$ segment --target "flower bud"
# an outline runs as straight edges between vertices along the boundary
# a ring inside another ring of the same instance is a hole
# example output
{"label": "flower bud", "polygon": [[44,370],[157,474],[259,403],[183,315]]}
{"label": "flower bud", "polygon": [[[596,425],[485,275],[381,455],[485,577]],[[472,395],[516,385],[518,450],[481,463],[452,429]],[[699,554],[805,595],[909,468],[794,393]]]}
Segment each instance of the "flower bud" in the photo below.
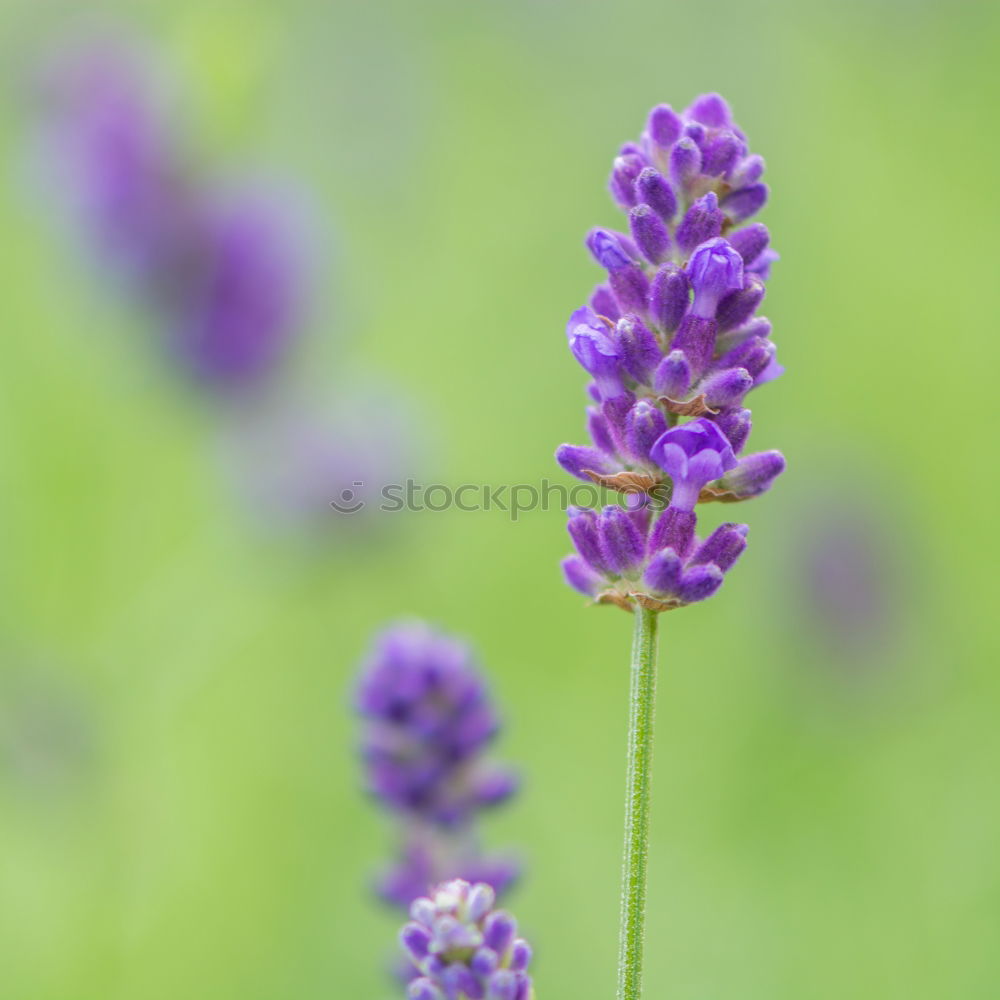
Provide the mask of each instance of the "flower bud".
{"label": "flower bud", "polygon": [[768,248],[749,266],[749,270],[756,274],[766,281],[770,276],[772,264],[780,259],[780,255],[772,249]]}
{"label": "flower bud", "polygon": [[768,490],[778,476],[785,470],[786,462],[783,455],[777,451],[766,451],[745,456],[739,460],[738,465],[723,476],[720,482],[721,487],[742,498],[754,497]]}
{"label": "flower bud", "polygon": [[430,931],[421,924],[411,922],[404,926],[400,933],[400,942],[404,949],[414,961],[419,961],[427,956],[431,939]]}
{"label": "flower bud", "polygon": [[742,524],[724,523],[717,528],[696,550],[691,560],[691,564],[714,564],[724,571],[732,567],[746,547],[747,526]]}
{"label": "flower bud", "polygon": [[484,920],[483,931],[483,944],[499,954],[504,954],[511,945],[517,933],[517,924],[513,917],[504,911],[496,911]]}
{"label": "flower bud", "polygon": [[616,469],[608,460],[606,455],[594,448],[567,444],[563,444],[557,449],[555,456],[558,463],[563,469],[578,479],[589,482],[591,478],[585,474],[584,470],[590,470],[602,475],[611,475]]}
{"label": "flower bud", "polygon": [[712,419],[729,441],[735,454],[739,453],[745,445],[752,428],[751,414],[748,409],[733,409],[724,411]]}
{"label": "flower bud", "polygon": [[619,453],[626,450],[626,427],[628,415],[635,401],[635,396],[631,393],[626,393],[611,399],[605,400],[600,407],[606,422],[607,427]]}
{"label": "flower bud", "polygon": [[669,105],[659,105],[650,112],[647,124],[647,132],[652,142],[663,150],[674,144],[680,136],[683,125],[681,118],[672,109]]}
{"label": "flower bud", "polygon": [[682,510],[671,504],[662,512],[654,525],[649,537],[648,546],[650,550],[658,552],[664,549],[671,549],[683,559],[689,555],[693,546],[696,520],[695,514],[690,510]]}
{"label": "flower bud", "polygon": [[670,345],[671,353],[678,351],[683,353],[689,363],[692,377],[700,377],[708,367],[714,353],[717,325],[714,319],[701,318],[690,313],[684,317]]}
{"label": "flower bud", "polygon": [[699,565],[686,569],[682,576],[678,595],[685,604],[693,603],[706,599],[714,594],[722,584],[725,575],[719,567],[712,564]]}
{"label": "flower bud", "polygon": [[729,130],[723,130],[713,137],[703,150],[703,159],[702,172],[707,176],[718,177],[726,174],[734,167],[738,159],[745,151],[745,143]]}
{"label": "flower bud", "polygon": [[616,201],[626,210],[636,204],[635,181],[645,165],[641,156],[634,154],[621,155],[615,159],[609,181],[609,188]]}
{"label": "flower bud", "polygon": [[611,572],[617,575],[625,575],[630,573],[642,563],[645,553],[645,540],[633,521],[619,505],[613,504],[604,508],[597,520],[597,529],[601,553],[605,564]]}
{"label": "flower bud", "polygon": [[645,273],[639,265],[634,262],[609,274],[609,282],[622,312],[631,312],[645,315],[649,296],[649,281]]}
{"label": "flower bud", "polygon": [[666,263],[660,267],[652,281],[650,292],[649,309],[652,322],[665,332],[672,333],[677,329],[689,305],[690,299],[690,284],[687,274],[673,263]]}
{"label": "flower bud", "polygon": [[645,381],[662,356],[657,340],[637,316],[629,315],[618,321],[615,331],[615,342],[623,369],[640,383]]}
{"label": "flower bud", "polygon": [[731,112],[726,101],[717,93],[710,93],[697,97],[685,112],[685,116],[712,128],[722,128],[730,126],[732,122]]}
{"label": "flower bud", "polygon": [[728,179],[731,188],[735,190],[744,188],[757,182],[763,174],[765,167],[765,163],[762,157],[756,154],[752,154],[740,160],[733,168]]}
{"label": "flower bud", "polygon": [[643,577],[643,582],[652,590],[665,595],[673,595],[679,587],[682,571],[682,561],[673,548],[664,548],[656,553],[649,561]]}
{"label": "flower bud", "polygon": [[639,204],[631,210],[629,217],[630,232],[639,250],[645,258],[655,265],[661,263],[669,253],[670,243],[670,236],[665,224],[648,204]]}
{"label": "flower bud", "polygon": [[707,377],[699,387],[699,391],[705,395],[707,406],[717,409],[737,404],[754,385],[754,378],[747,369],[739,367],[720,370]]}
{"label": "flower bud", "polygon": [[769,233],[765,225],[757,222],[743,228],[730,233],[727,238],[732,246],[740,255],[746,265],[751,265],[762,254],[769,244]]}
{"label": "flower bud", "polygon": [[601,228],[595,228],[588,234],[586,245],[598,264],[610,272],[627,267],[633,263],[632,259],[623,247],[619,238],[609,230]]}
{"label": "flower bud", "polygon": [[726,331],[740,327],[751,318],[765,295],[766,287],[764,281],[757,275],[747,271],[743,276],[742,287],[737,286],[737,290],[731,292],[719,301],[715,315],[721,331]]}
{"label": "flower bud", "polygon": [[650,448],[668,428],[665,417],[659,408],[647,400],[638,400],[631,409],[626,420],[626,444],[629,452],[635,460],[645,463],[650,461]]}
{"label": "flower bud", "polygon": [[696,142],[689,137],[683,137],[673,147],[670,153],[669,164],[670,179],[683,191],[700,172],[702,159],[700,150]]}
{"label": "flower bud", "polygon": [[592,569],[599,573],[609,573],[611,569],[603,554],[598,527],[598,515],[590,508],[570,508],[567,529],[580,556]]}
{"label": "flower bud", "polygon": [[602,283],[595,287],[590,299],[590,306],[597,315],[605,317],[614,322],[620,318],[619,306],[609,286]]}
{"label": "flower bud", "polygon": [[585,596],[594,597],[600,591],[604,584],[604,578],[596,571],[579,555],[572,555],[564,558],[561,565],[565,581],[574,589]]}
{"label": "flower bud", "polygon": [[762,183],[756,183],[733,191],[724,198],[721,204],[721,208],[730,219],[737,223],[742,221],[757,213],[766,203],[769,192],[767,185]]}
{"label": "flower bud", "polygon": [[648,204],[663,222],[670,223],[677,212],[677,200],[673,188],[663,175],[653,167],[646,167],[639,175],[635,183],[636,202]]}
{"label": "flower bud", "polygon": [[653,380],[653,388],[658,394],[667,396],[672,399],[683,399],[689,392],[692,379],[691,367],[684,352],[680,350],[672,350],[660,363],[654,373]]}
{"label": "flower bud", "polygon": [[720,236],[725,216],[720,209],[718,199],[714,191],[710,191],[692,204],[677,227],[675,236],[678,247],[685,254],[689,254],[701,244]]}
{"label": "flower bud", "polygon": [[705,125],[699,122],[693,121],[687,121],[683,128],[683,136],[687,137],[693,140],[700,149],[704,146],[708,131]]}
{"label": "flower bud", "polygon": [[510,967],[512,971],[517,972],[525,970],[529,964],[532,956],[532,951],[530,946],[523,938],[517,938],[513,943],[511,950],[510,961]]}
{"label": "flower bud", "polygon": [[606,418],[601,410],[596,407],[587,407],[587,428],[592,441],[597,449],[610,455],[614,454],[617,449],[612,439]]}

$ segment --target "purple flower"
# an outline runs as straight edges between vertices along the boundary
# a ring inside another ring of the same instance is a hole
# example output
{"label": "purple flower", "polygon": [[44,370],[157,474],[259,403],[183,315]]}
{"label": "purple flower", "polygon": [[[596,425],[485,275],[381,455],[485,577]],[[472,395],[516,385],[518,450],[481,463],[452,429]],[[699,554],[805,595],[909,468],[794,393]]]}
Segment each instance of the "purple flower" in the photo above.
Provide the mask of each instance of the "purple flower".
{"label": "purple flower", "polygon": [[668,430],[651,447],[651,457],[673,480],[672,506],[680,510],[693,511],[702,486],[718,478],[738,464],[730,444],[717,425],[701,417],[685,424]]}
{"label": "purple flower", "polygon": [[531,948],[517,933],[517,922],[505,911],[495,909],[495,894],[489,885],[456,879],[440,885],[427,896],[414,900],[410,909],[412,920],[400,932],[400,942],[406,956],[422,974],[409,983],[407,997],[414,1000],[534,1000],[532,980],[527,971],[531,958]]}
{"label": "purple flower", "polygon": [[178,276],[165,309],[178,315],[172,324],[176,353],[197,377],[216,383],[244,384],[271,372],[287,350],[298,329],[301,310],[301,270],[287,220],[277,205],[247,199],[216,206],[204,206],[199,222],[192,227],[185,242],[176,248]]}
{"label": "purple flower", "polygon": [[764,224],[740,225],[765,204],[768,192],[761,180],[765,161],[750,150],[724,99],[707,93],[679,114],[665,104],[653,109],[640,140],[622,147],[612,169],[611,188],[617,204],[628,214],[630,236],[608,229],[592,229],[586,244],[607,275],[586,308],[574,312],[569,331],[573,353],[594,380],[589,393],[601,406],[588,411],[589,445],[561,445],[556,458],[569,473],[630,495],[628,507],[570,511],[569,531],[577,552],[562,562],[567,583],[582,594],[630,608],[637,603],[660,610],[702,600],[714,593],[745,544],[745,528],[732,528],[697,547],[697,502],[743,500],[767,490],[785,464],[778,451],[736,458],[746,445],[752,424],[747,395],[779,375],[769,321],[757,315],[774,253]]}
{"label": "purple flower", "polygon": [[392,625],[380,634],[362,672],[357,692],[357,708],[366,721],[361,745],[369,791],[399,819],[399,859],[383,873],[375,886],[382,899],[407,908],[413,899],[444,879],[461,878],[488,883],[499,894],[519,875],[519,863],[508,857],[483,855],[479,843],[477,822],[481,812],[508,799],[518,786],[512,771],[487,763],[482,757],[500,725],[480,672],[467,645],[418,623]]}
{"label": "purple flower", "polygon": [[44,96],[48,102],[45,166],[56,165],[59,172],[53,183],[68,193],[90,234],[111,263],[133,276],[142,271],[178,218],[178,208],[186,194],[180,170],[171,153],[176,141],[167,121],[161,98],[145,65],[147,56],[119,44],[107,42],[60,51],[44,75]]}
{"label": "purple flower", "polygon": [[362,744],[369,790],[392,810],[421,821],[447,827],[463,825],[477,810],[504,800],[517,786],[512,774],[487,767],[480,758],[500,726],[483,679],[468,647],[419,623],[395,625],[381,633],[362,673],[357,696],[357,709],[368,722]]}
{"label": "purple flower", "polygon": [[687,265],[688,276],[694,291],[694,299],[691,310],[692,314],[700,318],[710,319],[715,317],[717,307],[721,298],[728,293],[743,288],[743,261],[738,252],[724,239],[717,237],[704,242],[695,249]]}
{"label": "purple flower", "polygon": [[758,496],[769,489],[777,477],[784,471],[786,464],[784,457],[780,452],[774,450],[743,456],[720,480],[721,487],[742,499]]}
{"label": "purple flower", "polygon": [[574,312],[569,319],[566,332],[571,352],[584,369],[592,375],[603,398],[612,398],[624,392],[621,368],[621,358],[612,332],[590,307],[582,307]]}

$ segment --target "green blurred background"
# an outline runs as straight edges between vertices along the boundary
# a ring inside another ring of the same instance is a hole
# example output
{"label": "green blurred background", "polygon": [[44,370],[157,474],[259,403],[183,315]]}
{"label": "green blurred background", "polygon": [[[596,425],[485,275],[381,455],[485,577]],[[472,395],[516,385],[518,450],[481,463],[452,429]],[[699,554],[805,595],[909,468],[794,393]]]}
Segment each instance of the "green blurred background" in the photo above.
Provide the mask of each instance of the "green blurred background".
{"label": "green blurred background", "polygon": [[[663,620],[647,976],[650,998],[986,1000],[1000,995],[1000,802],[995,555],[996,247],[1000,8],[991,3],[400,2],[251,4],[177,0],[102,7],[156,46],[178,83],[198,146],[222,168],[279,169],[311,192],[323,253],[317,266],[322,301],[301,365],[367,371],[413,400],[439,482],[560,481],[550,455],[559,442],[582,440],[583,378],[564,346],[563,323],[598,278],[580,243],[590,225],[617,223],[604,183],[617,144],[638,134],[649,106],[720,89],[767,164],[773,198],[763,217],[781,254],[765,303],[788,374],[754,398],[754,447],[783,449],[790,469],[773,494],[739,510],[751,524],[751,548],[717,599]],[[212,412],[156,370],[142,322],[61,240],[20,166],[31,124],[22,78],[40,52],[75,31],[71,3],[4,5],[0,293],[0,909],[0,996],[10,1000],[391,998],[383,967],[399,920],[370,901],[366,880],[390,850],[389,826],[359,794],[349,690],[370,635],[384,620],[413,613],[471,638],[491,675],[507,724],[497,753],[525,773],[524,793],[486,823],[486,842],[523,850],[528,873],[509,902],[536,947],[539,1000],[610,998],[614,986],[629,622],[616,608],[589,609],[560,582],[557,561],[568,547],[560,511],[415,514],[363,546],[335,525],[321,547],[260,534],[236,508],[211,462]],[[802,559],[827,512],[845,502],[863,508],[875,524],[884,621],[863,636],[805,606]]]}

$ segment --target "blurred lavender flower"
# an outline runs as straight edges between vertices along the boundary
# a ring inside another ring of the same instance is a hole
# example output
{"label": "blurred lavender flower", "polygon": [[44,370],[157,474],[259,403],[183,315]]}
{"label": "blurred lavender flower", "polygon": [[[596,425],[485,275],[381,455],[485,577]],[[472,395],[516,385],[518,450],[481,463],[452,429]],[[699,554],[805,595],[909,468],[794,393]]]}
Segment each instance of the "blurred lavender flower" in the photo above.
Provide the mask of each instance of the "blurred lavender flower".
{"label": "blurred lavender flower", "polygon": [[411,921],[401,930],[400,939],[405,954],[422,974],[409,983],[407,997],[413,1000],[533,1000],[534,992],[531,978],[527,971],[532,953],[527,941],[517,936],[517,922],[505,911],[494,909],[495,893],[489,885],[456,879],[439,885],[426,896],[415,899],[410,908]]}
{"label": "blurred lavender flower", "polygon": [[180,235],[164,265],[175,269],[159,277],[167,282],[162,303],[164,319],[175,357],[198,379],[216,384],[243,385],[275,372],[297,333],[303,313],[303,269],[287,213],[261,196],[243,196],[239,198],[204,198],[197,218],[191,220],[190,230]]}
{"label": "blurred lavender flower", "polygon": [[399,862],[384,875],[379,887],[384,898],[404,906],[435,882],[460,875],[489,882],[500,892],[517,876],[517,865],[509,859],[482,857],[476,839],[476,824],[479,813],[508,799],[518,786],[513,772],[484,761],[483,752],[498,732],[499,722],[484,681],[467,646],[420,623],[392,625],[380,634],[363,670],[357,693],[357,709],[367,721],[362,743],[368,790],[401,820],[402,848]]}
{"label": "blurred lavender flower", "polygon": [[46,156],[52,183],[69,194],[83,225],[105,262],[123,277],[129,293],[154,312],[170,353],[194,377],[217,386],[238,387],[255,384],[275,371],[300,327],[305,296],[304,263],[296,245],[302,240],[287,205],[261,197],[222,195],[202,176],[172,119],[146,59],[136,49],[106,42],[75,47],[59,53],[43,84],[48,106]]}
{"label": "blurred lavender flower", "polygon": [[[703,599],[713,593],[735,557],[710,558],[711,547],[694,555],[695,503],[743,501],[766,491],[784,468],[784,457],[773,451],[742,455],[752,428],[747,393],[780,375],[768,320],[756,315],[772,260],[767,229],[759,223],[741,225],[767,201],[762,158],[751,153],[721,96],[702,95],[681,115],[664,105],[653,109],[639,143],[626,143],[614,163],[610,180],[611,195],[629,215],[629,234],[595,228],[586,239],[587,247],[609,277],[570,318],[566,332],[573,355],[592,379],[587,423],[591,445],[562,445],[555,454],[562,467],[575,476],[633,495],[628,514],[617,508],[572,512],[569,526],[579,554],[563,563],[567,579],[577,590],[630,608],[634,600],[660,610]],[[654,520],[652,507],[670,505]],[[747,529],[739,525],[740,550]]]}
{"label": "blurred lavender flower", "polygon": [[186,214],[191,192],[161,83],[150,70],[149,60],[132,47],[106,40],[78,43],[59,50],[42,73],[41,95],[45,103],[44,174],[68,198],[81,223],[111,262],[134,274],[152,266],[170,232]]}

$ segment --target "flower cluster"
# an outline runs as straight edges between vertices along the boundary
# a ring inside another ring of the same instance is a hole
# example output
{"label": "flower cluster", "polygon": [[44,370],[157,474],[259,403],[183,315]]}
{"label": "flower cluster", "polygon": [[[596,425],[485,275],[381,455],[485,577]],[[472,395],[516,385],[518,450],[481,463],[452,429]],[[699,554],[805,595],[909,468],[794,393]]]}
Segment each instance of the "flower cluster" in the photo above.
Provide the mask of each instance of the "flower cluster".
{"label": "flower cluster", "polygon": [[420,976],[409,983],[408,993],[409,1000],[533,1000],[534,990],[527,970],[531,957],[531,948],[517,933],[516,921],[507,912],[494,909],[495,893],[488,884],[453,880],[436,887],[427,897],[416,898],[409,909],[412,921],[403,928],[399,938],[407,957],[420,970]]}
{"label": "flower cluster", "polygon": [[[740,502],[765,491],[785,466],[778,451],[742,455],[752,426],[746,394],[780,375],[769,320],[756,314],[775,255],[763,224],[743,224],[765,204],[769,189],[760,181],[764,160],[751,152],[722,97],[703,95],[680,115],[667,106],[654,107],[640,141],[623,146],[609,178],[612,195],[629,216],[629,233],[595,228],[586,239],[589,250],[608,275],[585,306],[573,313],[566,328],[571,352],[590,377],[589,446],[562,445],[556,459],[570,473],[631,495],[629,509],[571,510],[569,526],[578,554],[563,563],[569,583],[587,595],[631,608],[635,601],[660,611],[710,597],[745,544],[746,527],[725,524],[701,544],[696,541],[694,506],[700,501]],[[655,506],[667,508],[653,518]]]}
{"label": "flower cluster", "polygon": [[362,748],[369,791],[402,820],[402,847],[398,863],[383,877],[379,889],[385,899],[405,906],[439,880],[460,876],[488,882],[500,892],[517,876],[517,866],[508,859],[482,857],[475,838],[479,811],[505,801],[517,787],[513,773],[483,761],[483,751],[497,733],[499,722],[483,679],[467,646],[420,623],[390,626],[378,638],[361,676],[356,707],[367,721]]}
{"label": "flower cluster", "polygon": [[138,53],[116,43],[74,48],[56,61],[45,83],[49,105],[46,164],[57,164],[60,174],[51,180],[67,193],[100,254],[122,277],[129,291],[159,318],[166,351],[197,379],[224,388],[253,385],[274,372],[297,334],[303,309],[302,264],[287,210],[262,195],[225,190],[200,174],[168,114],[167,104]]}

